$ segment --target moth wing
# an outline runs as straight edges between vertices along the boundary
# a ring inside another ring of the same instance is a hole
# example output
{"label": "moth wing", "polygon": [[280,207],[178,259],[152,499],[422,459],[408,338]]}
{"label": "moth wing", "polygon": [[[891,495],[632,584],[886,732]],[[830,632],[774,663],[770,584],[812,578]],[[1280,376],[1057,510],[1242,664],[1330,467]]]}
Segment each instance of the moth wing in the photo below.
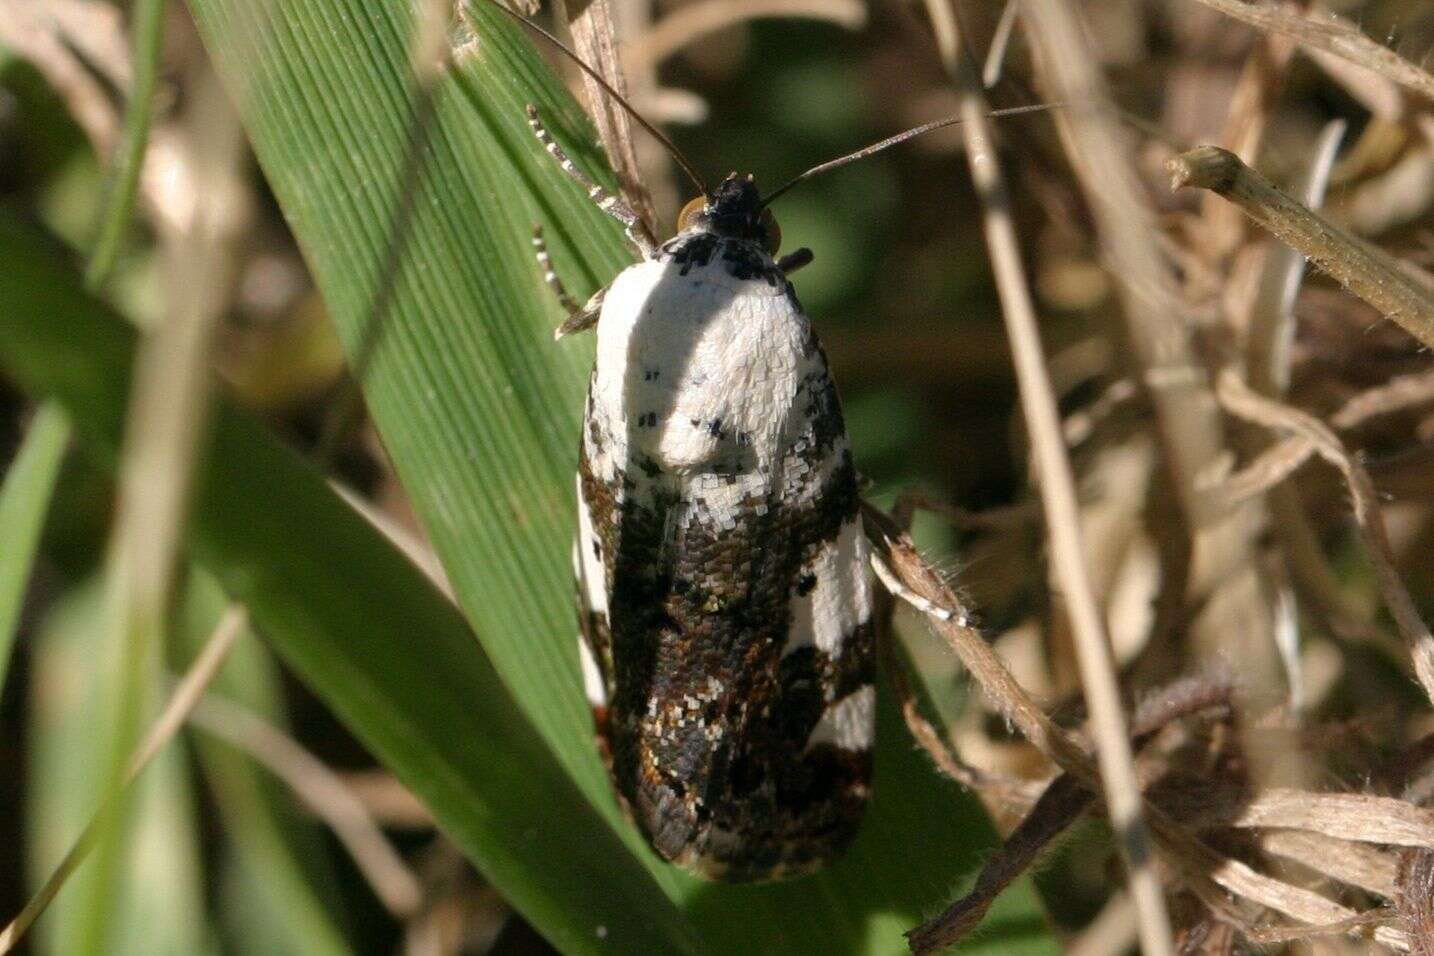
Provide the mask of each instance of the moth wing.
{"label": "moth wing", "polygon": [[611,635],[609,622],[607,554],[597,531],[590,506],[584,497],[582,480],[580,476],[577,482],[577,499],[579,522],[573,553],[574,571],[578,589],[580,631],[579,638],[579,653],[585,692],[590,705],[597,711],[605,710],[613,694],[613,673],[611,659]]}

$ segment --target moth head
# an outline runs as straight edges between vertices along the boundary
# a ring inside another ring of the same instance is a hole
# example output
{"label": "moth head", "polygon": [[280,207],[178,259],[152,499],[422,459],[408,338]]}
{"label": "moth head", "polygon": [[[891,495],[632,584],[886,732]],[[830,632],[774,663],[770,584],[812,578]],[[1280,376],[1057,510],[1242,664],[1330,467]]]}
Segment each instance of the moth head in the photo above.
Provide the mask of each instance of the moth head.
{"label": "moth head", "polygon": [[781,235],[780,229],[772,213],[763,206],[753,175],[739,176],[733,172],[711,192],[695,197],[682,209],[677,221],[678,234],[694,228],[726,237],[744,239],[757,242],[772,256],[780,249]]}

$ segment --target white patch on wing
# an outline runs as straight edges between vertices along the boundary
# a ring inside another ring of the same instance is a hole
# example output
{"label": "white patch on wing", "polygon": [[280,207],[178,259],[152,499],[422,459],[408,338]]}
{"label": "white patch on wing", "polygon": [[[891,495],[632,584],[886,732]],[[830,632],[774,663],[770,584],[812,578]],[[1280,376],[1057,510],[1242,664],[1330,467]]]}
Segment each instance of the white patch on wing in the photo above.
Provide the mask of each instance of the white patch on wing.
{"label": "white patch on wing", "polygon": [[586,640],[580,635],[578,639],[580,662],[586,699],[594,707],[607,706],[607,696],[604,682],[592,652],[589,648]]}
{"label": "white patch on wing", "polygon": [[781,432],[790,417],[810,324],[782,288],[761,281],[735,279],[719,255],[705,265],[651,259],[627,269],[612,282],[598,327],[592,414],[604,415],[618,441],[609,452],[626,462],[637,450],[650,457],[670,475],[700,474],[713,466],[741,458],[755,460],[759,471],[779,453]]}
{"label": "white patch on wing", "polygon": [[594,526],[589,506],[583,497],[581,477],[577,478],[577,497],[579,525],[574,559],[575,569],[586,610],[602,615],[606,619],[608,615],[607,581],[604,566],[605,555],[599,556],[600,541]]}
{"label": "white patch on wing", "polygon": [[806,746],[807,751],[820,744],[830,744],[840,749],[857,751],[869,749],[874,741],[876,693],[874,685],[867,684],[838,701],[828,706],[809,737]]}
{"label": "white patch on wing", "polygon": [[806,595],[793,594],[791,602],[791,619],[784,655],[802,647],[810,646],[834,656],[841,653],[843,642],[857,625],[870,620],[872,612],[871,584],[868,572],[869,544],[862,533],[859,520],[853,519],[842,526],[835,541],[825,543],[801,573],[815,575],[816,583]]}

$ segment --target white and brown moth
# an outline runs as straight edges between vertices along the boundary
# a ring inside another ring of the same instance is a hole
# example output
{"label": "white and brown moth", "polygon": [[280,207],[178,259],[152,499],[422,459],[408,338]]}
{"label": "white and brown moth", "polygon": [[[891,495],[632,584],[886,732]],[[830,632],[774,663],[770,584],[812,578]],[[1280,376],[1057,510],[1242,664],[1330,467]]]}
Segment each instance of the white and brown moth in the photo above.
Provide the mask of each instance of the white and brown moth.
{"label": "white and brown moth", "polygon": [[[603,211],[620,221],[640,258],[581,307],[565,293],[537,229],[532,240],[545,278],[569,315],[557,337],[596,326],[597,351],[585,406],[577,479],[578,531],[573,557],[581,607],[579,653],[601,747],[625,809],[661,856],[706,878],[734,881],[777,880],[819,870],[853,840],[870,796],[876,703],[871,554],[859,517],[858,481],[839,399],[820,342],[787,276],[813,258],[806,248],[779,258],[780,232],[767,204],[799,181],[957,120],[932,122],[809,170],[763,198],[752,176],[731,175],[709,190],[668,139],[633,111],[634,118],[662,141],[701,190],[678,217],[675,236],[658,245],[634,209],[593,182],[572,163],[529,106],[528,122],[541,145]],[[526,19],[593,76],[591,68]]]}
{"label": "white and brown moth", "polygon": [[[581,652],[587,690],[617,788],[634,819],[661,855],[704,876],[728,880],[772,879],[812,871],[839,853],[854,836],[869,795],[875,710],[874,639],[867,545],[858,517],[858,483],[837,393],[816,335],[786,274],[810,255],[776,260],[780,233],[752,178],[733,175],[686,207],[673,238],[657,246],[637,231],[637,218],[622,202],[585,182],[595,201],[627,224],[644,258],[618,275],[586,310],[574,309],[565,331],[596,321],[597,355],[586,403],[577,482],[579,527],[574,559],[583,611]],[[566,170],[577,172],[532,114],[533,130]]]}

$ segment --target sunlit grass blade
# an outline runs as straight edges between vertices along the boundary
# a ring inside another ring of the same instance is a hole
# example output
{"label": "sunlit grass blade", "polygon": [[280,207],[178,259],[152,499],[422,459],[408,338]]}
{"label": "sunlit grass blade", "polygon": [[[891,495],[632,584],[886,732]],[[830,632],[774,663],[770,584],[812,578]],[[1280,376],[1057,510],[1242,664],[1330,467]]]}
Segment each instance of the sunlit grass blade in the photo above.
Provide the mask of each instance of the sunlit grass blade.
{"label": "sunlit grass blade", "polygon": [[[584,797],[500,680],[461,617],[411,564],[332,492],[321,476],[243,415],[220,403],[196,490],[189,536],[192,549],[232,598],[247,605],[257,630],[359,739],[428,805],[442,827],[516,908],[565,952],[690,952],[699,949],[695,931]],[[114,465],[134,344],[133,331],[80,289],[77,276],[63,267],[36,236],[0,212],[0,242],[10,253],[0,274],[0,371],[35,397],[54,396],[68,409],[83,450],[110,468]]]}
{"label": "sunlit grass blade", "polygon": [[68,421],[62,407],[48,402],[38,410],[30,423],[23,442],[0,485],[0,566],[0,693],[3,689],[28,582],[45,520],[70,434]]}

